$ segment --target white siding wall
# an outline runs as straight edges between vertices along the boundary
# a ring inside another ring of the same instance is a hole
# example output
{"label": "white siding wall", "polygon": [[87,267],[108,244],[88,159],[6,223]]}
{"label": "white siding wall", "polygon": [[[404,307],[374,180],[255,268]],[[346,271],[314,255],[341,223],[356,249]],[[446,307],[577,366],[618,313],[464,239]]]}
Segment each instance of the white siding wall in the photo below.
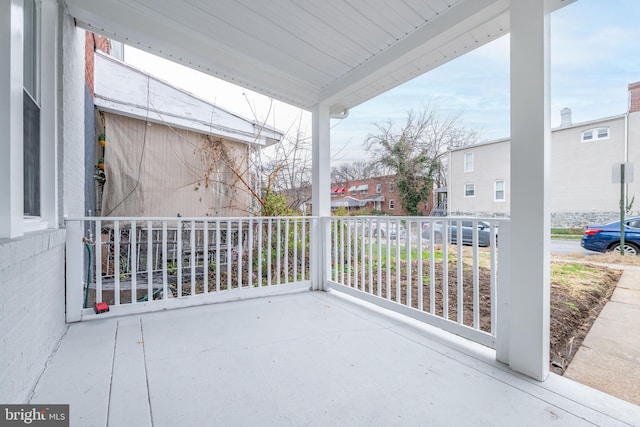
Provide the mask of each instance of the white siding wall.
{"label": "white siding wall", "polygon": [[[509,147],[509,141],[498,141],[452,152],[451,157],[449,184],[449,203],[451,214],[470,214],[477,215],[498,214],[507,214],[509,210],[510,184]],[[496,180],[503,180],[505,184],[505,201],[500,202],[494,201],[494,184]],[[465,156],[467,152],[473,152],[473,170],[469,172],[464,172]],[[465,187],[466,183],[473,183],[475,187],[475,197],[465,197]]]}
{"label": "white siding wall", "polygon": [[[614,164],[619,164],[623,161],[624,151],[624,117],[613,120],[604,121],[553,132],[552,141],[551,188],[551,209],[552,213],[569,212],[616,212],[619,208],[619,186],[612,183],[612,168]],[[583,131],[597,127],[609,127],[610,138],[581,142]]]}
{"label": "white siding wall", "polygon": [[[624,160],[625,119],[621,116],[552,131],[551,163],[551,210],[554,226],[561,227],[569,225],[576,226],[591,222],[606,222],[614,218],[619,208],[619,186],[612,183],[612,166]],[[452,152],[449,179],[449,205],[452,214],[497,215],[510,215],[510,173],[509,169],[510,141],[503,140],[470,147]],[[638,143],[640,139],[640,113],[630,114],[629,127],[629,161],[640,167],[640,149]],[[609,127],[609,138],[582,142],[583,131],[601,127]],[[494,184],[496,180],[505,180],[505,202],[494,202]],[[640,205],[640,179],[629,186],[629,197],[637,195],[633,211],[637,212]],[[472,172],[464,172],[465,153],[473,151],[474,165]],[[464,198],[464,183],[475,183],[475,198]]]}

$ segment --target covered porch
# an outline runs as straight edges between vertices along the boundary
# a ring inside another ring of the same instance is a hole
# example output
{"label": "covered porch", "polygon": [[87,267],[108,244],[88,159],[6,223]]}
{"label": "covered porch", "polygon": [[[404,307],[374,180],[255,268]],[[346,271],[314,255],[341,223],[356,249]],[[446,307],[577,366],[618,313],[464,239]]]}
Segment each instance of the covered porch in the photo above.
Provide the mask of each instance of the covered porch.
{"label": "covered porch", "polygon": [[336,291],[322,292],[292,290],[241,301],[75,323],[70,326],[40,380],[30,403],[69,402],[72,426],[174,426],[178,425],[351,426],[483,425],[500,426],[637,426],[640,408],[555,374],[542,383],[517,374],[497,361],[491,349]]}
{"label": "covered porch", "polygon": [[[247,425],[447,425],[474,424],[497,425],[632,425],[640,419],[637,407],[549,373],[549,56],[548,13],[572,1],[489,0],[374,2],[309,3],[306,10],[296,1],[173,2],[120,0],[43,0],[42,35],[49,41],[42,90],[43,137],[42,214],[34,220],[43,231],[31,235],[23,219],[21,111],[21,58],[14,53],[8,66],[0,66],[0,89],[11,90],[11,99],[0,165],[8,183],[0,194],[0,228],[5,270],[17,284],[40,284],[47,277],[53,284],[43,298],[30,299],[21,286],[11,301],[16,320],[0,319],[7,326],[3,375],[11,381],[2,394],[18,401],[71,404],[71,417],[78,425]],[[302,218],[85,218],[82,194],[82,87],[71,77],[81,69],[77,54],[81,50],[76,24],[313,112],[313,216]],[[511,31],[511,212],[511,220],[492,220],[490,249],[483,256],[478,253],[478,218],[474,218],[472,256],[465,261],[462,246],[436,248],[435,226],[462,228],[462,219],[402,218],[387,219],[385,237],[378,218],[336,218],[330,216],[330,120],[344,118],[350,108],[493,39]],[[3,29],[8,53],[22,50],[19,38],[21,1],[13,0],[1,9],[12,19]],[[112,312],[94,316],[85,300],[90,292],[96,302],[113,296]],[[479,268],[489,269],[487,293],[480,293]],[[481,322],[481,304],[489,305],[489,326]],[[114,231],[103,247],[104,221]],[[41,325],[52,325],[38,336]]]}

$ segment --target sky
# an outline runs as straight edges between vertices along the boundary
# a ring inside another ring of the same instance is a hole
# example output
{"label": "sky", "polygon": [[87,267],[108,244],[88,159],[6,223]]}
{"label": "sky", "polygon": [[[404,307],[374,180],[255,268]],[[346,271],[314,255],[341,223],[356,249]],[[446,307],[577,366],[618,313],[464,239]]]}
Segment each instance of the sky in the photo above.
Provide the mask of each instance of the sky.
{"label": "sky", "polygon": [[[626,113],[628,101],[627,85],[640,80],[640,0],[579,0],[551,14],[551,124],[553,128],[560,124],[560,112],[565,106],[572,109],[573,124]],[[333,163],[369,159],[363,143],[375,130],[374,124],[389,121],[402,122],[409,110],[418,110],[425,105],[432,105],[444,114],[459,113],[465,125],[480,130],[481,142],[509,137],[509,39],[507,35],[389,91],[350,110],[349,118],[331,121],[331,150]],[[300,129],[306,136],[311,137],[311,118],[310,113],[160,58],[126,47],[125,61],[219,106],[248,118],[261,121],[266,119],[269,125],[293,135]]]}

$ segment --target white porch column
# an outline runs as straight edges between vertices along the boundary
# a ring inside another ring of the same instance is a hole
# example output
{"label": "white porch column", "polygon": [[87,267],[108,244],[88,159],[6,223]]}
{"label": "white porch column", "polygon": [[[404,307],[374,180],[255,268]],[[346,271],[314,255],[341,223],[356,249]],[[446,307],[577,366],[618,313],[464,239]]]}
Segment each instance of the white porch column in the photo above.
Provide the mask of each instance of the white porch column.
{"label": "white porch column", "polygon": [[514,370],[541,381],[548,377],[550,312],[550,265],[549,261],[550,229],[549,177],[550,173],[549,54],[549,16],[544,1],[510,0],[511,42],[511,249],[511,262],[509,298],[509,365]]}
{"label": "white porch column", "polygon": [[321,220],[315,223],[312,231],[310,249],[311,271],[312,289],[327,290],[327,274],[329,270],[329,261],[328,254],[330,241],[329,234],[323,232],[324,223],[322,218],[331,216],[330,198],[330,117],[328,104],[316,104],[312,110],[312,215],[321,218]]}
{"label": "white porch column", "polygon": [[0,238],[13,238],[23,234],[23,92],[23,13],[22,0],[0,1],[0,54],[3,59],[0,63]]}

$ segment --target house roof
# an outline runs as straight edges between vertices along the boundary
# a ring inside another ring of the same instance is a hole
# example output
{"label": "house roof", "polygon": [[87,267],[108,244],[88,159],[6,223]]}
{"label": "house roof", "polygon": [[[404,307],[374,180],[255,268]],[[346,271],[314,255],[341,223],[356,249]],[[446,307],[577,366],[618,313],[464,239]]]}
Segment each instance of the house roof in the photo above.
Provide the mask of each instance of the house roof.
{"label": "house roof", "polygon": [[[509,0],[407,0],[399,1],[375,0],[327,1],[199,0],[66,0],[68,11],[82,27],[307,110],[320,103],[328,104],[331,114],[338,114],[503,35],[509,31]],[[547,0],[551,11],[576,0]]]}
{"label": "house roof", "polygon": [[95,90],[94,103],[100,110],[204,133],[252,144],[267,146],[282,140],[284,136],[283,132],[241,117],[174,86],[112,57],[95,52]]}

